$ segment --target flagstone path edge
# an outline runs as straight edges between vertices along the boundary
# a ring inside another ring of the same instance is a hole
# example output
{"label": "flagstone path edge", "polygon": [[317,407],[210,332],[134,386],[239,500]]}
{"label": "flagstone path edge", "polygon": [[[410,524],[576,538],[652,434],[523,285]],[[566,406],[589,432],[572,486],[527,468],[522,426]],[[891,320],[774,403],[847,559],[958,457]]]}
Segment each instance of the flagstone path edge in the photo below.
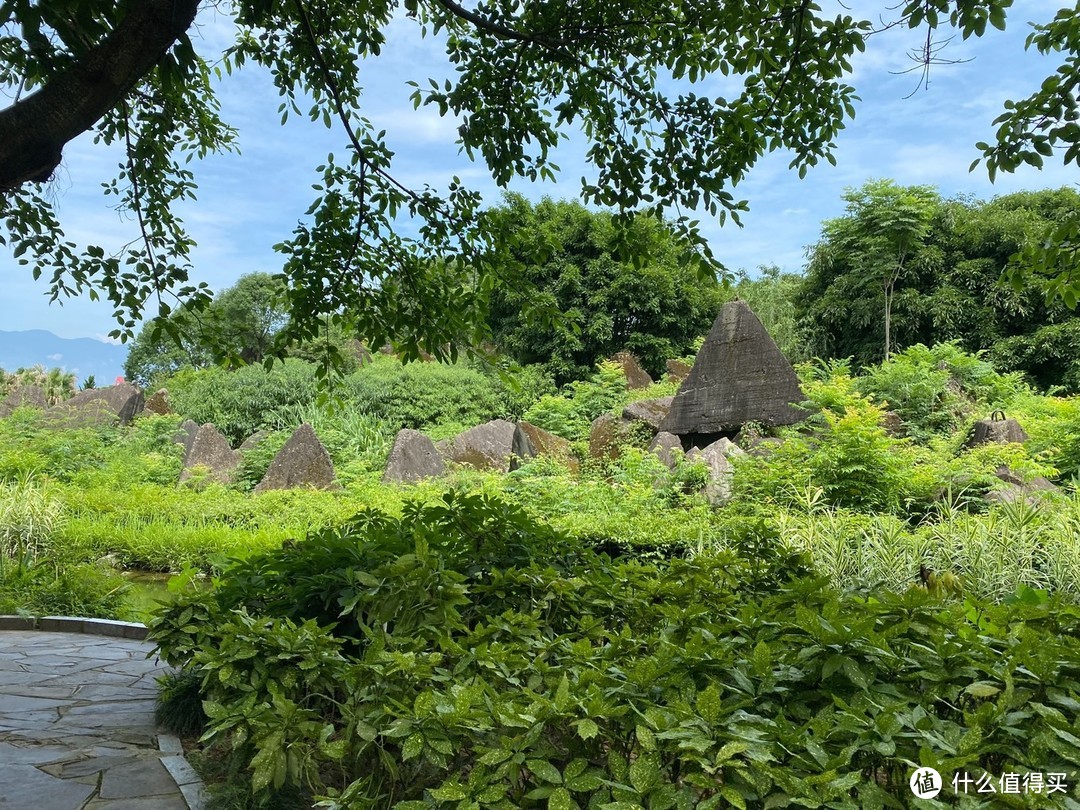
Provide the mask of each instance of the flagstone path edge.
{"label": "flagstone path edge", "polygon": [[[23,631],[75,633],[113,637],[141,641],[147,638],[148,628],[140,623],[81,617],[54,616],[38,617],[14,615],[0,615],[0,631]],[[180,739],[176,735],[166,732],[159,732],[157,737],[162,763],[176,784],[191,810],[204,810],[207,802],[207,795],[205,785],[185,757]]]}

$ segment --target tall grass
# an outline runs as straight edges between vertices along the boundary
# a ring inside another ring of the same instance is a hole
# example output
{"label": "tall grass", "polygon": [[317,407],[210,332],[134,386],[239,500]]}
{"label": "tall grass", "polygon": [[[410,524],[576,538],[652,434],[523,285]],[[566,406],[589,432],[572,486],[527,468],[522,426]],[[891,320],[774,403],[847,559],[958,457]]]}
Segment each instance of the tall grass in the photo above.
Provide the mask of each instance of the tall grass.
{"label": "tall grass", "polygon": [[891,515],[869,515],[823,505],[819,496],[807,509],[778,512],[771,521],[788,549],[808,553],[816,569],[841,587],[884,587],[898,592],[919,583],[921,569],[959,575],[965,594],[998,601],[1014,594],[1023,586],[1049,590],[1080,601],[1080,496],[1074,495],[1033,504],[1023,499],[994,506],[984,513],[971,511],[955,501],[943,500],[915,527]]}
{"label": "tall grass", "polygon": [[36,480],[31,474],[24,474],[13,480],[0,481],[0,557],[18,561],[33,560],[53,551],[53,535],[62,527],[66,518],[66,511],[64,505],[47,482]]}

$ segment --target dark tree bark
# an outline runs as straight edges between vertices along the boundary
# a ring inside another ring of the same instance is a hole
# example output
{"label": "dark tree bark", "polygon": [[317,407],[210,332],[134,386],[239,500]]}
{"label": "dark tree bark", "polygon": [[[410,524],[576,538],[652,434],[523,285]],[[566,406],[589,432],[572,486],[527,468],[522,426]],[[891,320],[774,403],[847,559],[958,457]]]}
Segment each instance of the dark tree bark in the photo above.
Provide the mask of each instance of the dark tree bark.
{"label": "dark tree bark", "polygon": [[35,92],[0,112],[0,194],[28,182],[45,182],[62,160],[62,152],[67,143],[93,126],[151,71],[173,44],[193,23],[200,0],[143,0],[135,4],[110,35],[92,48],[76,63],[62,71]]}

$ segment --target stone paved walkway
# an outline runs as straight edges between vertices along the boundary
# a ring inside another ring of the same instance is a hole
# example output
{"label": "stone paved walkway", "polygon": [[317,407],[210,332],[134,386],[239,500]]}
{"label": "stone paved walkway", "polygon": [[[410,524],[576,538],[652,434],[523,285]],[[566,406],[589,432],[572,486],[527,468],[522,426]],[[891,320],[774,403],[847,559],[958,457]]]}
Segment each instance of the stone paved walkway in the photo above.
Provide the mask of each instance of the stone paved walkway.
{"label": "stone paved walkway", "polygon": [[104,636],[32,631],[0,631],[0,807],[21,810],[188,810],[189,805],[177,784],[186,773],[195,779],[175,743],[160,751],[154,720],[155,679],[165,668],[157,659],[145,657],[154,646],[148,642]]}

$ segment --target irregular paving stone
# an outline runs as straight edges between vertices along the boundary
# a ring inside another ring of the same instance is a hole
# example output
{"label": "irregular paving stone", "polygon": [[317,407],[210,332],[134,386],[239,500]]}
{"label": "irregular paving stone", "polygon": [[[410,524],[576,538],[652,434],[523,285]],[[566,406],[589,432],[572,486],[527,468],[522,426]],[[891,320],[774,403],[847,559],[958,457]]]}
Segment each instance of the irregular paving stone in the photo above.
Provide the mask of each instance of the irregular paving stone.
{"label": "irregular paving stone", "polygon": [[806,413],[792,405],[804,399],[794,370],[747,304],[742,301],[733,301],[724,305],[696,358],[690,374],[680,387],[661,429],[682,436],[714,436],[738,431],[745,423],[753,421],[768,427],[794,424],[805,418]]}
{"label": "irregular paving stone", "polygon": [[670,469],[674,469],[678,458],[684,454],[680,439],[673,434],[662,431],[656,435],[647,449],[655,454]]}
{"label": "irregular paving stone", "polygon": [[117,385],[83,390],[70,399],[48,409],[46,424],[50,427],[57,429],[111,425],[129,425],[135,416],[143,411],[145,401],[142,391],[130,383],[125,382]]}
{"label": "irregular paving stone", "polygon": [[173,413],[173,412],[167,388],[161,388],[148,398],[145,403],[144,410],[159,415],[168,415]]}
{"label": "irregular paving stone", "polygon": [[0,807],[9,807],[13,810],[23,810],[27,808],[48,808],[48,810],[80,810],[94,791],[92,786],[60,779],[47,774],[30,764],[11,764],[0,761]]}
{"label": "irregular paving stone", "polygon": [[445,470],[445,463],[437,448],[430,438],[421,432],[409,429],[404,429],[398,432],[389,456],[382,480],[386,482],[410,483],[441,475]]}
{"label": "irregular paving stone", "polygon": [[497,470],[504,472],[516,469],[522,460],[536,456],[536,451],[528,437],[517,425],[506,420],[497,419],[466,431],[454,438],[446,447],[445,454],[449,460],[481,469]]}
{"label": "irregular paving stone", "polygon": [[155,757],[143,761],[127,762],[108,769],[103,776],[99,796],[104,799],[126,799],[175,794],[178,790],[178,786],[159,759]]}
{"label": "irregular paving stone", "polygon": [[622,369],[627,380],[627,386],[630,391],[649,387],[653,382],[651,376],[642,369],[636,358],[627,351],[617,352],[609,360],[619,365]]}
{"label": "irregular paving stone", "polygon": [[686,456],[690,459],[699,459],[705,462],[709,470],[709,479],[704,489],[704,493],[710,504],[721,505],[731,499],[731,487],[734,469],[730,459],[747,454],[733,442],[724,437],[702,449],[694,448]]}
{"label": "irregular paving stone", "polygon": [[635,401],[625,406],[622,413],[623,419],[630,421],[637,421],[645,423],[655,432],[659,431],[661,424],[669,412],[673,402],[674,397],[664,397]]}
{"label": "irregular paving stone", "polygon": [[[52,810],[187,810],[183,792],[162,762],[155,740],[153,691],[131,688],[126,696],[113,680],[119,678],[131,683],[162,674],[164,667],[146,655],[154,646],[146,641],[38,631],[0,631],[0,657],[19,666],[6,675],[19,677],[19,682],[0,681],[0,807]],[[80,661],[79,671],[55,676],[55,662]],[[50,689],[50,694],[26,695],[26,690]],[[117,668],[127,669],[127,675],[108,671]],[[56,686],[59,681],[70,681],[71,687]],[[177,768],[186,781],[192,774]],[[87,653],[98,655],[99,660],[87,660]],[[104,689],[105,696],[99,698],[94,689]],[[100,795],[94,795],[100,781]]]}
{"label": "irregular paving stone", "polygon": [[310,424],[304,423],[296,430],[274,458],[261,481],[255,488],[254,492],[310,487],[321,489],[338,489],[332,462],[328,453],[317,437]]}
{"label": "irregular paving stone", "polygon": [[7,417],[16,409],[22,407],[29,407],[43,410],[49,406],[43,389],[36,385],[24,385],[16,388],[0,402],[0,418]]}
{"label": "irregular paving stone", "polygon": [[203,467],[207,469],[211,478],[223,484],[231,484],[240,461],[239,453],[233,450],[224,435],[220,433],[212,423],[207,423],[199,428],[184,461],[184,466],[179,479],[182,484],[193,476],[196,467]]}

